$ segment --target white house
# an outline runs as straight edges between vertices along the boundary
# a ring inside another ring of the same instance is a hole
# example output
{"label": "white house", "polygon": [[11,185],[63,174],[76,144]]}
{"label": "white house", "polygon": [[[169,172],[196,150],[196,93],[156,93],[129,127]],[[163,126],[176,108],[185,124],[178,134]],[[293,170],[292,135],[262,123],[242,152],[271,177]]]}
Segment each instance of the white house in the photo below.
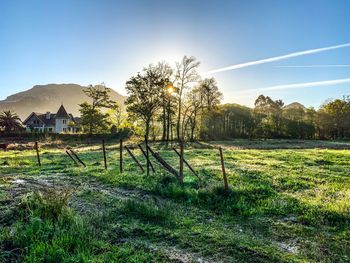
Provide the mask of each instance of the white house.
{"label": "white house", "polygon": [[72,114],[68,114],[63,105],[61,105],[56,114],[51,114],[53,113],[48,112],[44,114],[33,112],[29,115],[23,123],[25,126],[27,131],[31,132],[32,131],[40,132],[63,133],[75,133],[79,131],[79,126],[80,118],[75,118]]}

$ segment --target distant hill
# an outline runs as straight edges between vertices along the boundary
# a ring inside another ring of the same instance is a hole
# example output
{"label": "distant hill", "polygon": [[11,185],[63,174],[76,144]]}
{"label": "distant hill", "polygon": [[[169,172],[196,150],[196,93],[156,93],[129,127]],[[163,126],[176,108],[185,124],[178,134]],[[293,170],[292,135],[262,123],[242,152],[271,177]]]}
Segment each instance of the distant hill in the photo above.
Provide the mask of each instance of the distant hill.
{"label": "distant hill", "polygon": [[[0,111],[5,110],[11,110],[17,113],[23,121],[32,111],[44,113],[48,111],[56,113],[62,102],[67,111],[75,116],[79,116],[79,104],[85,101],[91,102],[91,99],[86,96],[82,90],[86,87],[75,84],[50,84],[46,85],[37,85],[28,90],[8,96],[5,100],[0,101]],[[123,104],[126,98],[113,90],[110,93],[112,99],[116,101],[120,104]]]}
{"label": "distant hill", "polygon": [[286,105],[282,108],[287,109],[292,109],[292,108],[296,109],[300,108],[304,110],[305,111],[308,109],[303,105],[302,104],[297,102],[292,102],[294,103],[291,103],[287,105]]}

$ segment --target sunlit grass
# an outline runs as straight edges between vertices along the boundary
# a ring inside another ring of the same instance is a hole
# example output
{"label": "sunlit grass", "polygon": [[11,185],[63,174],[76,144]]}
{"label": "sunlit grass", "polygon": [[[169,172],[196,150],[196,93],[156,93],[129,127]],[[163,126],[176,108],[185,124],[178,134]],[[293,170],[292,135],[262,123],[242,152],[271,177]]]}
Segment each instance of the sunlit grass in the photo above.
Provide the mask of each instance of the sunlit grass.
{"label": "sunlit grass", "polygon": [[[87,164],[86,168],[75,165],[62,149],[46,148],[41,149],[42,168],[37,165],[35,151],[31,150],[0,152],[1,178],[8,176],[25,177],[68,176],[80,183],[93,179],[111,188],[134,189],[139,190],[149,195],[166,200],[166,204],[153,201],[111,199],[103,192],[97,192],[86,186],[84,192],[77,193],[77,197],[89,203],[97,202],[103,209],[107,224],[112,232],[117,221],[120,235],[124,238],[135,238],[140,241],[151,240],[188,248],[203,255],[215,257],[219,255],[228,262],[235,258],[245,262],[251,260],[259,262],[284,261],[349,261],[350,245],[349,235],[350,223],[350,154],[349,150],[335,149],[238,149],[225,142],[224,153],[226,169],[230,185],[230,192],[224,192],[218,148],[199,148],[194,144],[186,145],[185,158],[199,174],[201,182],[185,167],[185,181],[182,187],[174,177],[165,171],[151,158],[157,172],[148,176],[140,171],[128,154],[124,151],[124,172],[120,173],[119,168],[118,145],[108,145],[107,151],[108,169],[104,170],[101,146],[77,147],[76,153]],[[177,170],[179,166],[179,159],[172,149],[157,144],[152,147]],[[135,147],[133,151],[138,160],[145,166],[145,159],[139,149]],[[0,180],[0,184],[5,188],[9,186],[9,179]],[[0,198],[5,195],[0,189]],[[282,142],[272,144],[281,146]]]}

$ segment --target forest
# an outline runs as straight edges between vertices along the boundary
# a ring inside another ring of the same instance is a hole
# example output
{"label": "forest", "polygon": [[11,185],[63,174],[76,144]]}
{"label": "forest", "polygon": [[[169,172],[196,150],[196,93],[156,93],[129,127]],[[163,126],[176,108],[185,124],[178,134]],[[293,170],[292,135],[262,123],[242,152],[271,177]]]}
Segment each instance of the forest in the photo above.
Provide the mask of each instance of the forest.
{"label": "forest", "polygon": [[287,105],[281,100],[275,100],[268,96],[260,95],[255,101],[253,108],[248,107],[237,104],[222,104],[223,96],[214,78],[201,78],[197,72],[200,63],[193,57],[184,56],[181,62],[177,63],[175,69],[164,62],[144,68],[142,72],[130,78],[126,83],[126,88],[128,95],[126,102],[127,115],[122,123],[120,112],[118,120],[118,127],[127,126],[136,133],[149,135],[154,139],[160,139],[164,141],[181,139],[190,141],[197,140],[211,140],[241,138],[279,138],[302,139],[341,139],[348,138],[350,133],[350,97],[344,95],[342,99],[329,99],[317,109],[311,107],[307,108],[301,104],[296,102]]}

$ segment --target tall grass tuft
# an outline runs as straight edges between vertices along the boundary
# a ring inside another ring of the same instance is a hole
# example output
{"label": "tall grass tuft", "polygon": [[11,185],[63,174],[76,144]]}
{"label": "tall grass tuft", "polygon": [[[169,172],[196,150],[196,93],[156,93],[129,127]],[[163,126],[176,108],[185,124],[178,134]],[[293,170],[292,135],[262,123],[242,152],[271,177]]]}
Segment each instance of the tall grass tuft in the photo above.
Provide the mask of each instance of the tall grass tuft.
{"label": "tall grass tuft", "polygon": [[25,197],[22,201],[20,205],[21,207],[26,209],[31,215],[37,216],[41,218],[50,219],[57,221],[59,216],[68,209],[68,201],[72,194],[72,189],[63,189],[59,190],[52,188],[42,188],[41,190],[33,192]]}

